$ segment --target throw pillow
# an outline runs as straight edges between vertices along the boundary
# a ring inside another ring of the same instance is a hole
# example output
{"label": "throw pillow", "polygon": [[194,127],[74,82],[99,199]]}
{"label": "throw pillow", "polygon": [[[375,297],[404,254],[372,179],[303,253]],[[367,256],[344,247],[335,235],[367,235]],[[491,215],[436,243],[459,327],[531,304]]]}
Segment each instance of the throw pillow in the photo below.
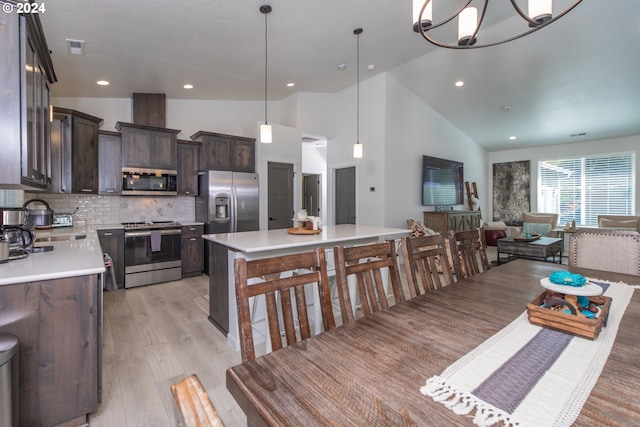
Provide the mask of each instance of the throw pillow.
{"label": "throw pillow", "polygon": [[547,223],[523,223],[522,234],[538,234],[543,236],[547,236],[551,230],[551,224]]}
{"label": "throw pillow", "polygon": [[638,226],[638,219],[626,220],[615,220],[604,218],[599,218],[599,228],[615,229],[626,230],[637,230]]}
{"label": "throw pillow", "polygon": [[420,236],[433,235],[437,234],[435,231],[427,227],[420,221],[416,221],[412,219],[408,219],[407,224],[411,231],[411,236],[416,237]]}

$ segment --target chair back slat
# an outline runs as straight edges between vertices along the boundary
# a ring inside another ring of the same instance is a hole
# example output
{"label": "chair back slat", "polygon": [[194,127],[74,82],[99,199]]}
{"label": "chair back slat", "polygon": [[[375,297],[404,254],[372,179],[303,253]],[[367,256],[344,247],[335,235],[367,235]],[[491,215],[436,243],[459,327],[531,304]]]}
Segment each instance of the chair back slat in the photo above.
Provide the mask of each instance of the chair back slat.
{"label": "chair back slat", "polygon": [[490,265],[486,252],[486,243],[484,233],[482,229],[478,228],[479,229],[458,232],[450,231],[449,236],[450,245],[455,256],[454,263],[457,279],[473,276],[489,269]]}
{"label": "chair back slat", "polygon": [[401,244],[403,256],[405,273],[407,278],[410,296],[413,297],[432,291],[453,283],[454,279],[451,270],[451,265],[447,239],[441,234],[423,236],[413,237],[404,237]]}
{"label": "chair back slat", "polygon": [[254,345],[253,322],[249,299],[264,295],[266,319],[270,338],[271,349],[275,351],[293,343],[309,338],[311,334],[311,327],[307,312],[305,286],[312,284],[318,288],[321,319],[324,330],[335,328],[335,323],[329,290],[325,252],[323,248],[319,248],[314,251],[303,253],[249,261],[239,258],[235,260],[236,291],[241,350],[243,361],[252,360],[256,357]]}
{"label": "chair back slat", "polygon": [[355,320],[354,311],[355,305],[352,301],[349,291],[349,278],[353,277],[363,316],[368,316],[389,306],[385,289],[385,282],[388,277],[394,298],[396,302],[405,300],[399,274],[397,254],[394,241],[390,240],[385,242],[351,247],[338,246],[334,248],[334,253],[336,268],[336,277],[343,323],[347,324]]}
{"label": "chair back slat", "polygon": [[225,427],[216,409],[212,403],[207,393],[196,374],[191,375],[176,383],[171,385],[171,390],[177,405],[180,415],[185,427]]}

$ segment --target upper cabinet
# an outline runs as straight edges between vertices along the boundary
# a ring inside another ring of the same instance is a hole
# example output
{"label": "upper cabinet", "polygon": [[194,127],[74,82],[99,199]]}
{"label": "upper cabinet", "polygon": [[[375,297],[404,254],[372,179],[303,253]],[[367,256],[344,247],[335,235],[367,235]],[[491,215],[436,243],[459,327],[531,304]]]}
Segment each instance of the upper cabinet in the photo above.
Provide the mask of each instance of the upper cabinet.
{"label": "upper cabinet", "polygon": [[[30,190],[47,189],[51,181],[50,144],[50,96],[49,85],[57,81],[45,37],[37,14],[20,15],[16,13],[1,13],[0,18],[0,103],[0,145],[2,152],[0,159],[0,188],[20,188]],[[8,3],[0,0],[0,5]]]}
{"label": "upper cabinet", "polygon": [[51,124],[51,157],[52,179],[51,192],[59,193],[98,194],[98,130],[102,123],[102,119],[78,111],[61,108],[53,107],[53,120]]}
{"label": "upper cabinet", "polygon": [[199,169],[204,170],[222,170],[240,172],[255,172],[255,139],[209,132],[200,131],[191,136],[191,139],[202,144],[199,163]]}
{"label": "upper cabinet", "polygon": [[177,149],[177,158],[178,164],[177,171],[178,175],[177,182],[177,189],[178,195],[191,196],[198,196],[198,163],[200,147],[200,144],[192,141],[178,140]]}
{"label": "upper cabinet", "polygon": [[99,131],[98,140],[99,161],[98,170],[99,194],[108,195],[117,195],[121,194],[122,186],[121,151],[121,134],[116,132],[106,131]]}
{"label": "upper cabinet", "polygon": [[122,133],[122,167],[137,167],[153,169],[160,169],[177,170],[177,135],[181,130],[175,130],[135,124],[118,122],[115,128]]}

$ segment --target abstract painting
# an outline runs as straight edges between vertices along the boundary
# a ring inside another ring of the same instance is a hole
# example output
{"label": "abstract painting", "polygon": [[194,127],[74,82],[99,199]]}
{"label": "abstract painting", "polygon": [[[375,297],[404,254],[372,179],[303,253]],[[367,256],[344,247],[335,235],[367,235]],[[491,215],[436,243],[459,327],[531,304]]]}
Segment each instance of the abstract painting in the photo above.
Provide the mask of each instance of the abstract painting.
{"label": "abstract painting", "polygon": [[530,161],[521,161],[502,163],[497,163],[493,165],[493,221],[503,221],[508,225],[522,225],[523,213],[530,211]]}

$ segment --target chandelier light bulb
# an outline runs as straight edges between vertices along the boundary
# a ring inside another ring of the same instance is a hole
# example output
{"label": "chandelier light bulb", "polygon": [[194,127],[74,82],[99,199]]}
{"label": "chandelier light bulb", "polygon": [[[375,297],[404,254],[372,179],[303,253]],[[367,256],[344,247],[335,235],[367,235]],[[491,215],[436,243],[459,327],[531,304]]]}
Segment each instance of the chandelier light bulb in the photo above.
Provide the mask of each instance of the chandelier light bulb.
{"label": "chandelier light bulb", "polygon": [[[413,0],[413,18],[412,22],[414,31],[419,32],[418,25],[421,10],[424,4],[424,0]],[[423,28],[427,28],[431,25],[433,20],[432,15],[432,5],[433,1],[429,1],[422,15],[422,21],[421,21]]]}
{"label": "chandelier light bulb", "polygon": [[477,12],[477,8],[473,7],[467,7],[459,14],[458,39],[458,45],[463,46],[475,44],[476,38],[474,35],[476,31],[478,23]]}
{"label": "chandelier light bulb", "polygon": [[529,0],[528,5],[528,16],[533,20],[540,24],[546,22],[552,18],[552,0]]}

